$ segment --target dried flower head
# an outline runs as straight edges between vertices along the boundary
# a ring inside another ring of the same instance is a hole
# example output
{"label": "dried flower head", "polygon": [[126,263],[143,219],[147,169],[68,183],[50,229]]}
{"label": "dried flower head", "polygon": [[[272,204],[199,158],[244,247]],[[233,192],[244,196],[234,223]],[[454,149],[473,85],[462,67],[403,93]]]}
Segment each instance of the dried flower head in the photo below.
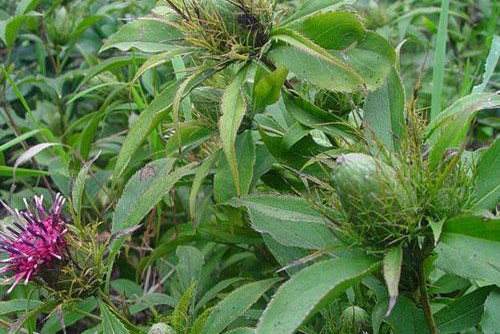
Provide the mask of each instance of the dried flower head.
{"label": "dried flower head", "polygon": [[13,210],[0,200],[0,202],[11,214],[17,220],[12,223],[13,225],[6,228],[9,231],[0,232],[0,247],[9,257],[0,262],[7,263],[4,267],[0,269],[0,273],[12,272],[14,274],[7,281],[14,281],[8,292],[9,294],[22,279],[26,285],[29,280],[38,274],[42,269],[51,267],[53,260],[58,261],[62,260],[64,256],[63,251],[67,246],[65,235],[68,232],[65,221],[61,218],[61,212],[65,199],[58,193],[55,198],[52,208],[48,212],[43,205],[43,196],[34,196],[35,209],[33,213],[25,199],[26,211]]}

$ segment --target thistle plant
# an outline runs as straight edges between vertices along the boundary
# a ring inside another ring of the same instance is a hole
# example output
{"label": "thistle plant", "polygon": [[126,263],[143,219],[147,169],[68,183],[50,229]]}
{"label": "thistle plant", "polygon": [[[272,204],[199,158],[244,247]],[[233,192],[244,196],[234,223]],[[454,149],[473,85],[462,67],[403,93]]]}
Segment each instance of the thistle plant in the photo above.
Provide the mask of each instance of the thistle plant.
{"label": "thistle plant", "polygon": [[234,61],[248,60],[263,54],[262,48],[268,43],[274,20],[274,5],[272,1],[266,0],[205,0],[201,1],[187,0],[179,1],[166,1],[179,17],[171,22],[183,34],[185,42],[201,49],[201,59],[212,59],[222,64]]}
{"label": "thistle plant", "polygon": [[43,270],[55,266],[57,262],[63,261],[67,244],[65,236],[68,231],[65,221],[61,218],[61,212],[65,199],[58,193],[55,198],[54,203],[50,211],[46,210],[43,204],[43,196],[40,197],[34,196],[35,210],[33,213],[25,199],[26,211],[11,210],[3,201],[0,201],[3,206],[9,211],[16,220],[12,222],[12,226],[7,227],[8,232],[4,232],[0,234],[2,241],[0,247],[7,255],[7,259],[1,261],[7,264],[0,271],[2,273],[12,273],[13,275],[6,281],[14,281],[7,293],[10,293],[22,279],[26,285],[33,278],[40,274]]}
{"label": "thistle plant", "polygon": [[33,282],[50,291],[59,300],[70,300],[76,298],[81,298],[92,294],[99,286],[106,267],[103,258],[103,247],[95,240],[96,232],[95,227],[90,226],[79,232],[77,228],[66,223],[62,213],[65,200],[58,192],[55,197],[52,207],[48,211],[43,204],[43,196],[34,196],[35,210],[31,209],[27,201],[25,199],[26,211],[13,210],[2,201],[0,202],[10,213],[15,220],[0,235],[2,241],[0,247],[7,256],[2,262],[7,264],[0,269],[0,273],[11,273],[12,275],[6,282],[14,281],[8,290],[8,294],[22,281],[26,284]]}

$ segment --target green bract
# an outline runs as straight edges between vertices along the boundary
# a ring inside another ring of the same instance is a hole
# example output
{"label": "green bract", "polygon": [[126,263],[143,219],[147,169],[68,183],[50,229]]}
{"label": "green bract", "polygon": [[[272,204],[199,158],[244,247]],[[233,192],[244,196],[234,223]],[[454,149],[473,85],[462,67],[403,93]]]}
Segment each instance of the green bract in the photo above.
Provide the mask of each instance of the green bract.
{"label": "green bract", "polygon": [[343,209],[347,215],[347,221],[344,228],[362,243],[369,247],[380,247],[384,248],[391,243],[405,237],[415,225],[415,200],[415,194],[409,185],[404,185],[400,175],[391,167],[379,159],[360,153],[348,153],[337,158],[337,165],[334,170],[334,185]]}

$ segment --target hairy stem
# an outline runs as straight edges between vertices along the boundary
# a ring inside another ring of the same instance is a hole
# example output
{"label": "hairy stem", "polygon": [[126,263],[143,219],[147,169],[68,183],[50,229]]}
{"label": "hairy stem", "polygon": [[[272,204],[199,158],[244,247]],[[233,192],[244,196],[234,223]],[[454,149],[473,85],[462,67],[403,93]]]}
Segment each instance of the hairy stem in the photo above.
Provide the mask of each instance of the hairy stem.
{"label": "hairy stem", "polygon": [[434,320],[430,306],[428,293],[427,288],[426,278],[424,266],[424,259],[421,259],[418,263],[418,273],[419,285],[421,297],[421,302],[424,312],[427,323],[431,334],[439,334],[439,331]]}

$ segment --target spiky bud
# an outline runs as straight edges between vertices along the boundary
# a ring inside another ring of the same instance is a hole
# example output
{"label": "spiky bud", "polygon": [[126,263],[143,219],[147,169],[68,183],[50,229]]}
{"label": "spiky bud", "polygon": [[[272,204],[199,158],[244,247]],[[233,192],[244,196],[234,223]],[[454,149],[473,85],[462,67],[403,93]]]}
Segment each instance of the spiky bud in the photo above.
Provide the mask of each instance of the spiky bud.
{"label": "spiky bud", "polygon": [[405,184],[396,170],[382,161],[369,155],[358,153],[351,153],[340,156],[337,160],[337,165],[334,172],[334,179],[335,189],[343,209],[346,213],[348,222],[345,226],[347,232],[361,243],[371,248],[383,249],[388,245],[401,239],[410,234],[415,223],[416,197],[411,185]]}

